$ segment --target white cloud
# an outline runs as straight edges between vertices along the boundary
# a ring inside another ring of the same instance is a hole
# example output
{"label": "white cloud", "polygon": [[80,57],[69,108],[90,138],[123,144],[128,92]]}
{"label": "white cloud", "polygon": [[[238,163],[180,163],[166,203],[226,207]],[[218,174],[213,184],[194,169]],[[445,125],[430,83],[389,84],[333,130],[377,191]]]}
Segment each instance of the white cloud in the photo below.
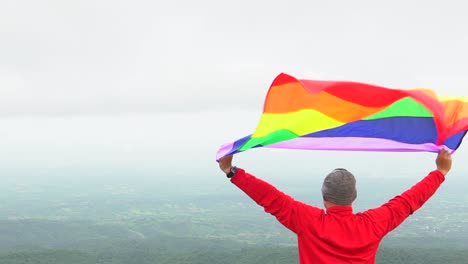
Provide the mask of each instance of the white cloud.
{"label": "white cloud", "polygon": [[463,29],[467,22],[462,6],[438,5],[422,2],[393,1],[389,4],[369,2],[365,4],[343,2],[338,4],[309,1],[294,1],[285,6],[282,2],[268,1],[169,1],[56,1],[8,0],[2,2],[0,10],[0,87],[5,90],[0,98],[0,115],[35,115],[118,114],[134,112],[160,112],[247,108],[258,109],[271,82],[278,73],[285,72],[305,78],[315,78],[315,73],[330,79],[346,79],[404,88],[422,86],[436,89],[444,94],[463,95],[468,82],[463,71],[468,65],[468,55],[465,51],[468,41]]}

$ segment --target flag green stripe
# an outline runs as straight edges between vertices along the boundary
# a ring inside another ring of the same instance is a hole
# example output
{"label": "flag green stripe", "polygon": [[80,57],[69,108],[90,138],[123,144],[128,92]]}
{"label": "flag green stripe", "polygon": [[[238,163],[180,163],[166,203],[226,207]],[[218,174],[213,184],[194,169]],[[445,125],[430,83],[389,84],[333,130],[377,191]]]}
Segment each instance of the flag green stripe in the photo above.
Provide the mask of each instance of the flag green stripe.
{"label": "flag green stripe", "polygon": [[239,151],[244,151],[249,149],[258,145],[266,146],[267,145],[279,142],[284,141],[298,137],[296,134],[288,130],[282,129],[273,132],[263,137],[256,138],[252,138],[239,148]]}
{"label": "flag green stripe", "polygon": [[369,120],[385,118],[394,117],[433,117],[433,114],[424,106],[411,98],[407,97],[399,100],[392,104],[387,108],[379,112],[368,117],[362,120]]}

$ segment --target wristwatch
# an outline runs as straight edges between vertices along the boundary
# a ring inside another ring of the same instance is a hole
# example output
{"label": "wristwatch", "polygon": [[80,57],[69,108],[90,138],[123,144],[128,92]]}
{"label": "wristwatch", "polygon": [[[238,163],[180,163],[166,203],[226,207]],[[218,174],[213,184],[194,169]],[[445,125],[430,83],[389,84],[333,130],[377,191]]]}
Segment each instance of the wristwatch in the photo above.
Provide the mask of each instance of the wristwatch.
{"label": "wristwatch", "polygon": [[226,174],[227,178],[229,178],[233,177],[237,170],[237,167],[236,166],[232,166],[229,172],[229,173]]}

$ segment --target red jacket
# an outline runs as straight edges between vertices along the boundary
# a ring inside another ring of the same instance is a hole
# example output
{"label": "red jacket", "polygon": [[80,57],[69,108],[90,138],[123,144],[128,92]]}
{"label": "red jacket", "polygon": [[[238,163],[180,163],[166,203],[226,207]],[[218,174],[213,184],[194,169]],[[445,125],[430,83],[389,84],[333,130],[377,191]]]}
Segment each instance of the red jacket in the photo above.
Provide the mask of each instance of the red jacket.
{"label": "red jacket", "polygon": [[375,256],[382,238],[400,224],[410,215],[418,209],[433,195],[445,178],[443,174],[437,170],[430,173],[425,178],[408,190],[392,199],[388,202],[377,208],[354,214],[351,206],[331,206],[327,211],[295,200],[291,197],[283,193],[268,183],[259,179],[239,168],[230,180],[269,213],[273,215],[286,227],[295,233],[298,238],[299,259],[301,264],[323,263],[327,264],[352,263],[375,263]]}

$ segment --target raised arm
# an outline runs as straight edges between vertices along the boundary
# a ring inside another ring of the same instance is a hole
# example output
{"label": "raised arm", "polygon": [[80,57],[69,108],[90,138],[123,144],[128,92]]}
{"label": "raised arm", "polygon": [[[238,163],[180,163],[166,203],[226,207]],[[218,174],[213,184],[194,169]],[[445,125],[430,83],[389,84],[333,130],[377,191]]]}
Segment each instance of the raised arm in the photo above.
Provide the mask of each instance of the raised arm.
{"label": "raised arm", "polygon": [[[288,195],[280,191],[270,184],[246,172],[239,167],[231,179],[231,182],[241,189],[243,191],[259,205],[263,207],[266,212],[271,214],[276,217],[279,222],[296,234],[300,232],[301,227],[300,212],[303,212],[307,206],[308,210],[313,210],[318,213],[320,209],[309,206],[294,199]],[[231,171],[232,165],[232,156],[227,156],[219,160],[220,169],[227,174]]]}
{"label": "raised arm", "polygon": [[383,236],[394,229],[404,221],[409,216],[417,210],[433,195],[445,179],[445,176],[451,168],[452,162],[451,156],[449,152],[445,150],[439,152],[436,161],[437,169],[429,173],[426,177],[406,191],[390,200],[390,201],[377,208],[366,211],[363,214],[371,219],[375,224],[378,233]]}

